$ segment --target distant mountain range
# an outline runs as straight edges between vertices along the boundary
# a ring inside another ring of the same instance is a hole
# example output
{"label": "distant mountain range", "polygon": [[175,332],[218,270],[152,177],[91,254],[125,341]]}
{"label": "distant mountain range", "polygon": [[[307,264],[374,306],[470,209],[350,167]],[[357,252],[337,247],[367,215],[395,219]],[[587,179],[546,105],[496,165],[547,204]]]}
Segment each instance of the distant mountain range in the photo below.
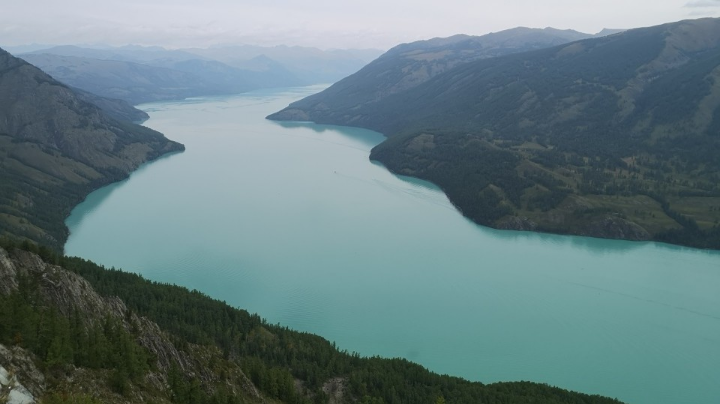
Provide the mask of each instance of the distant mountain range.
{"label": "distant mountain range", "polygon": [[323,51],[315,48],[287,47],[282,46],[269,48],[249,46],[203,49],[169,50],[158,47],[131,46],[116,48],[86,48],[74,46],[59,46],[25,53],[19,56],[33,64],[63,83],[103,97],[120,99],[132,104],[199,96],[233,94],[264,88],[284,87],[333,82],[358,70],[382,52],[375,50],[345,50]]}
{"label": "distant mountain range", "polygon": [[310,84],[326,84],[333,83],[359,70],[368,63],[380,56],[383,52],[376,49],[354,49],[322,50],[316,48],[293,46],[262,47],[247,45],[231,46],[206,49],[184,49],[184,51],[221,62],[240,69],[253,69],[253,60],[259,57],[263,57],[276,62],[283,66],[303,83]]}
{"label": "distant mountain range", "polygon": [[143,118],[141,111],[138,116],[131,107],[122,101],[102,99],[92,94],[77,93],[28,63],[0,49],[0,234],[27,238],[61,250],[68,234],[63,222],[72,208],[90,192],[101,186],[124,178],[141,164],[166,153],[185,149],[182,145],[168,140],[162,134],[126,121],[112,118],[91,102],[105,103],[107,109],[114,109],[126,119]]}
{"label": "distant mountain range", "polygon": [[[657,240],[708,248],[720,248],[720,36],[720,19],[701,19],[627,31],[608,36],[574,41],[579,34],[567,31],[518,29],[478,38],[454,37],[398,46],[359,71],[318,94],[305,98],[268,118],[282,120],[309,120],[321,123],[360,126],[384,132],[390,139],[374,148],[370,155],[394,172],[430,180],[439,185],[463,214],[479,223],[498,228],[531,230],[637,240]],[[514,43],[518,35],[532,39]]]}

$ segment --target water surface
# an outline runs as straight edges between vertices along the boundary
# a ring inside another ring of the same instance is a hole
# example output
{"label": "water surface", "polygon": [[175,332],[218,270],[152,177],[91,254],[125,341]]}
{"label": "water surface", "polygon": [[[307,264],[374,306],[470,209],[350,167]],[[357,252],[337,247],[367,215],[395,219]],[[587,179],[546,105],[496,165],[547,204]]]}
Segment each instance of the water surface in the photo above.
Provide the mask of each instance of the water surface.
{"label": "water surface", "polygon": [[74,210],[67,222],[71,233],[65,252],[144,275],[153,280],[184,285],[293,328],[322,335],[345,349],[367,355],[409,358],[435,371],[486,382],[528,379],[641,404],[676,403],[718,404],[720,397],[720,254],[659,244],[498,231],[477,226],[458,214],[441,191],[426,182],[391,175],[385,168],[368,160],[369,149],[383,140],[382,135],[366,130],[301,123],[274,123],[263,117],[320,88],[314,87],[143,105],[152,118],[145,124],[186,145],[187,150],[142,167],[126,181],[98,190]]}

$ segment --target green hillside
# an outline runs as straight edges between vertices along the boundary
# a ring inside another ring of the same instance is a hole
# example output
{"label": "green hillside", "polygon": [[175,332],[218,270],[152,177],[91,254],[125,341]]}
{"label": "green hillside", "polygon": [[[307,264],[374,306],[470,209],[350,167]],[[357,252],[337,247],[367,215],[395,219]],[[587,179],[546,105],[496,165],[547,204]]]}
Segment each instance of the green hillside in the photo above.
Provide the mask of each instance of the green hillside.
{"label": "green hillside", "polygon": [[0,234],[27,238],[60,250],[68,236],[64,221],[71,209],[91,191],[109,183],[123,179],[138,166],[163,154],[184,149],[182,145],[168,140],[161,134],[147,128],[111,118],[94,105],[82,100],[70,89],[33,66],[0,50]]}
{"label": "green hillside", "polygon": [[[24,242],[21,249],[6,240],[0,240],[0,353],[5,345],[12,349],[13,357],[2,359],[1,366],[15,365],[11,369],[28,387],[34,385],[33,393],[51,403],[98,403],[152,402],[165,403],[333,403],[396,404],[441,403],[618,404],[617,400],[577,393],[537,383],[515,382],[484,384],[436,374],[404,359],[367,358],[342,350],[321,337],[270,324],[259,317],[185,288],[148,281],[137,275],[103,268],[83,259],[57,256],[45,249]],[[32,383],[42,377],[46,380],[44,386]]]}
{"label": "green hillside", "polygon": [[583,40],[556,47],[466,63],[443,72],[417,86],[371,103],[340,107],[325,100],[324,92],[308,98],[269,118],[290,119],[304,114],[318,122],[362,126],[383,132],[390,138],[372,151],[371,158],[383,163],[394,172],[430,180],[439,185],[463,214],[481,224],[499,228],[531,230],[637,240],[657,240],[706,248],[720,248],[720,158],[720,29],[720,19],[702,19],[628,31],[606,37]]}
{"label": "green hillside", "polygon": [[141,123],[149,119],[149,115],[143,111],[134,107],[124,100],[107,98],[103,97],[75,88],[71,88],[80,99],[98,107],[111,118],[122,121],[127,121],[135,123]]}
{"label": "green hillside", "polygon": [[287,109],[269,117],[273,119],[286,120],[310,120],[320,123],[351,120],[353,124],[362,126],[364,117],[356,115],[350,116],[346,112],[377,103],[392,95],[409,90],[448,70],[473,61],[549,47],[591,37],[590,35],[571,30],[543,29],[533,29],[520,27],[482,36],[457,35],[449,38],[439,38],[398,45],[354,74],[336,83],[324,91],[294,103]]}

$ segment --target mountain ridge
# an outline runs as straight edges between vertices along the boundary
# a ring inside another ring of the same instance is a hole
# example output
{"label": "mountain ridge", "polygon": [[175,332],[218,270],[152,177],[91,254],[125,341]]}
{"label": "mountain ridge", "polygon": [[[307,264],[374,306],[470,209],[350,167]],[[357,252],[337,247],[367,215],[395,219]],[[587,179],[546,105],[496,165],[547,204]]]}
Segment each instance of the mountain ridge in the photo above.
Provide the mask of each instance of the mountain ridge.
{"label": "mountain ridge", "polygon": [[111,118],[98,107],[82,99],[69,88],[28,63],[0,49],[0,168],[0,235],[7,234],[28,238],[61,250],[68,233],[63,221],[72,208],[94,189],[125,178],[140,165],[167,153],[185,150],[183,145],[168,140],[160,133],[147,128]]}
{"label": "mountain ridge", "polygon": [[[388,96],[408,90],[423,83],[441,73],[472,61],[490,58],[554,46],[593,36],[575,31],[550,28],[541,29],[519,27],[481,36],[456,35],[446,38],[438,38],[397,45],[353,75],[337,82],[321,93],[307,97],[294,103],[288,108],[276,114],[270,115],[270,119],[287,120],[312,120],[318,123],[342,122],[341,117],[325,116],[344,109],[377,102]],[[312,104],[322,98],[322,103]],[[324,106],[332,103],[332,108]]]}
{"label": "mountain ridge", "polygon": [[[215,61],[204,61],[193,59],[168,63],[171,67],[155,66],[134,62],[98,59],[74,56],[61,56],[50,54],[29,54],[21,56],[27,61],[37,66],[56,79],[66,84],[103,97],[120,99],[134,105],[148,102],[174,100],[190,97],[217,94],[232,94],[252,90],[257,88],[250,80],[258,74],[243,72]],[[297,82],[284,83],[293,84]]]}
{"label": "mountain ridge", "polygon": [[265,88],[287,87],[330,82],[355,72],[380,52],[371,50],[335,50],[325,51],[315,48],[277,46],[273,47],[243,46],[168,50],[161,47],[132,46],[103,48],[87,48],[70,45],[37,50],[18,55],[45,71],[56,79],[69,85],[104,97],[121,99],[135,105],[146,102],[180,99],[199,96],[234,94]]}
{"label": "mountain ridge", "polygon": [[[717,166],[720,90],[717,86],[720,60],[720,19],[700,19],[632,30],[600,38],[592,38],[538,50],[469,61],[445,70],[408,88],[372,99],[363,96],[381,87],[360,72],[318,94],[303,99],[267,118],[283,120],[294,119],[370,128],[390,137],[371,151],[371,159],[380,161],[393,172],[429,180],[440,186],[462,213],[478,223],[493,227],[636,240],[655,240],[706,248],[720,248],[719,216],[713,206],[718,203]],[[350,96],[352,88],[364,88],[358,97]]]}

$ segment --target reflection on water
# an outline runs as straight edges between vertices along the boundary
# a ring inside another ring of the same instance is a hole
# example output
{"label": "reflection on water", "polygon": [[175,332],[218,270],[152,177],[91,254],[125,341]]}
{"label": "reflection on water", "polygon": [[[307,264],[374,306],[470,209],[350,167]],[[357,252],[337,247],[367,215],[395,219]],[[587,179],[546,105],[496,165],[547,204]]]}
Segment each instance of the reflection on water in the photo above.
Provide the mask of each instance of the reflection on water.
{"label": "reflection on water", "polygon": [[370,148],[371,148],[385,140],[385,136],[380,133],[358,128],[346,127],[342,127],[334,125],[320,125],[309,122],[295,122],[273,121],[268,121],[287,129],[293,129],[300,128],[312,130],[314,132],[319,134],[324,132],[341,133],[343,137],[356,141],[361,144]]}
{"label": "reflection on water", "polygon": [[384,139],[372,131],[303,123],[274,123],[263,118],[320,87],[144,105],[152,118],[145,124],[186,145],[186,153],[144,167],[125,182],[96,192],[74,210],[67,223],[72,232],[65,251],[105,264],[137,272],[152,280],[182,284],[296,329],[317,333],[345,348],[365,355],[404,356],[436,371],[482,381],[531,380],[642,404],[715,403],[720,394],[720,253],[655,244],[490,229],[478,226],[461,216],[438,188],[422,180],[392,175],[382,165],[368,160],[369,150]]}

